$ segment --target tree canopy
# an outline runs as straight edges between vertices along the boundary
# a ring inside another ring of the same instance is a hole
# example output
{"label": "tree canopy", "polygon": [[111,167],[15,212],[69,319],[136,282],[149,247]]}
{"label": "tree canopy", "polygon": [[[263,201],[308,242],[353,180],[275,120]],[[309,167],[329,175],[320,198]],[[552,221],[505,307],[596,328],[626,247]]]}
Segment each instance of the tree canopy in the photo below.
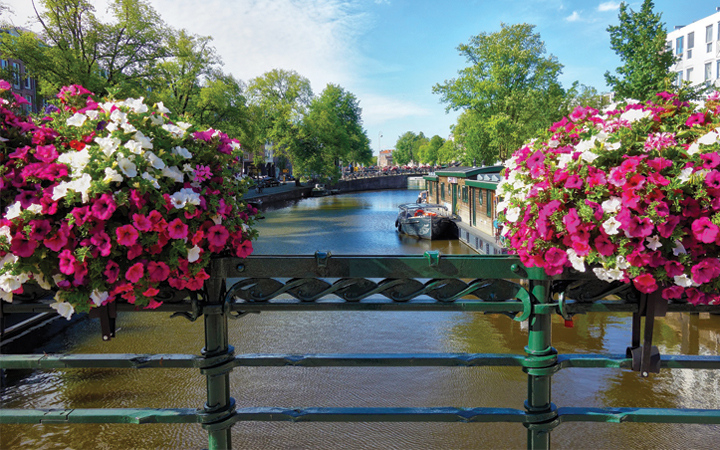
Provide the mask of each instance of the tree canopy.
{"label": "tree canopy", "polygon": [[458,145],[483,145],[483,148],[470,147],[465,149],[466,164],[479,154],[488,155],[487,159],[505,158],[525,140],[560,117],[565,94],[558,80],[563,67],[553,55],[545,56],[546,50],[539,34],[534,32],[534,26],[527,24],[506,25],[501,23],[501,30],[493,33],[484,32],[471,38],[469,43],[459,45],[458,50],[470,65],[459,71],[458,77],[435,85],[432,91],[441,96],[441,101],[447,104],[447,110],[464,110],[465,121],[480,121],[470,129],[470,124],[459,125],[462,131],[472,134],[475,138],[458,141]]}
{"label": "tree canopy", "polygon": [[612,49],[617,53],[623,64],[615,70],[618,75],[612,75],[609,71],[604,74],[607,83],[619,97],[643,100],[649,99],[656,93],[669,88],[673,79],[669,71],[674,62],[672,51],[667,51],[666,46],[667,33],[661,18],[661,13],[653,13],[654,5],[652,0],[644,0],[640,10],[636,12],[629,8],[626,2],[620,4],[619,21],[618,26],[610,26],[606,29],[610,35]]}

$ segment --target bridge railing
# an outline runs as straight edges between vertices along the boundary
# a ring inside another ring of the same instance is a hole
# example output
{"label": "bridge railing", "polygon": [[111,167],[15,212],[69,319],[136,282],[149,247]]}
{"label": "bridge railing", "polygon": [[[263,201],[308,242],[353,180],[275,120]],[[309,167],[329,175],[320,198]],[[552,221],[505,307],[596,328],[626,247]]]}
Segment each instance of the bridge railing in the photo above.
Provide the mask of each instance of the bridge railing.
{"label": "bridge railing", "polygon": [[[564,422],[634,422],[720,424],[720,410],[684,409],[555,407],[550,396],[552,375],[565,368],[613,368],[638,370],[639,376],[665,369],[720,369],[720,356],[660,356],[651,344],[653,317],[667,311],[720,311],[720,307],[663,303],[654,297],[630,292],[626,286],[601,285],[581,274],[548,278],[542,270],[525,268],[516,257],[467,255],[444,256],[431,252],[416,256],[337,256],[319,252],[312,256],[258,256],[245,259],[226,258],[214,261],[202,298],[170,299],[160,309],[194,320],[204,317],[205,345],[200,355],[164,354],[0,355],[0,369],[153,368],[196,368],[207,378],[207,401],[200,409],[178,408],[0,410],[0,424],[106,423],[199,423],[208,433],[209,449],[231,448],[230,430],[234,423],[248,421],[337,422],[492,422],[521,423],[526,427],[528,448],[550,448],[551,432]],[[228,319],[255,312],[310,311],[474,311],[507,313],[519,321],[528,321],[529,335],[525,354],[487,354],[465,353],[435,354],[236,354],[228,341]],[[525,404],[501,408],[408,407],[392,408],[281,408],[265,405],[238,409],[230,395],[229,373],[236,367],[250,366],[362,367],[413,366],[514,366],[528,375],[528,392]],[[633,338],[627,354],[560,354],[552,347],[551,318],[556,313],[568,318],[577,313],[605,313],[610,312],[633,313]],[[25,301],[3,306],[4,312],[36,312],[48,310],[47,302]],[[114,312],[107,307],[99,312],[105,333],[112,333]],[[640,342],[641,320],[645,319],[645,342]],[[622,300],[603,300],[610,293]],[[119,304],[117,310],[131,309],[131,305]]]}

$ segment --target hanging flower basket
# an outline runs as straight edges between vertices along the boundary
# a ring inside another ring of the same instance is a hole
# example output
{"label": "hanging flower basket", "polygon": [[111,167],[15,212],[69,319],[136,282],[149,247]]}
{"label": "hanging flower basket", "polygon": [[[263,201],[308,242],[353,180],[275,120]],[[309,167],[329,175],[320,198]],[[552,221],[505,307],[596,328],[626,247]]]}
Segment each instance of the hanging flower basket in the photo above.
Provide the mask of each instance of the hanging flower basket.
{"label": "hanging flower basket", "polygon": [[623,101],[602,112],[586,107],[577,107],[572,114],[517,151],[506,163],[504,179],[498,187],[498,194],[505,199],[497,206],[509,246],[528,267],[542,267],[551,276],[567,270],[592,271],[601,281],[630,283],[642,293],[660,292],[664,300],[685,299],[694,304],[720,304],[720,100],[717,91],[698,104],[680,101],[675,94],[663,92],[650,102]]}
{"label": "hanging flower basket", "polygon": [[253,217],[258,211],[241,200],[247,186],[241,174],[242,152],[239,143],[218,130],[202,130],[174,118],[162,104],[148,105],[141,99],[95,101],[91,93],[79,86],[65,87],[58,96],[62,107],[50,107],[47,116],[38,121],[16,113],[25,99],[9,97],[9,83],[0,80],[0,179],[0,296],[5,302],[22,293],[28,283],[55,292],[53,308],[66,317],[120,300],[145,308],[155,308],[161,304],[163,285],[179,290],[199,291],[209,276],[206,269],[212,257],[228,256],[245,257],[252,253]]}

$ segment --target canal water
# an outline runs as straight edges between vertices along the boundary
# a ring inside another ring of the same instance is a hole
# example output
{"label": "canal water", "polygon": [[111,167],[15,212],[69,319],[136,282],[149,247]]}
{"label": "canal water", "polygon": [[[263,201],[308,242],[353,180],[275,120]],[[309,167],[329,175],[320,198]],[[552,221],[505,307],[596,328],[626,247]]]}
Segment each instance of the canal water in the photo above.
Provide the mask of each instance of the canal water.
{"label": "canal water", "polygon": [[[475,313],[345,312],[266,312],[230,322],[230,341],[238,353],[326,353],[421,352],[524,353],[528,328],[503,316]],[[231,373],[231,392],[239,407],[262,406],[295,407],[440,407],[508,407],[522,409],[527,389],[526,375],[518,368],[475,367],[447,368],[239,368]],[[420,241],[400,236],[393,230],[397,204],[415,201],[417,190],[379,192],[367,192],[303,200],[263,212],[266,218],[259,222],[260,238],[255,244],[255,254],[311,254],[318,250],[342,254],[419,254],[431,249],[447,253],[470,253],[469,249],[457,241]],[[525,448],[526,429],[515,424],[369,423],[237,423],[232,430],[234,449],[418,449]],[[205,380],[197,370],[147,370],[85,369],[31,373],[9,379],[13,385],[2,392],[2,408],[8,408],[199,407],[205,402]],[[644,379],[632,371],[611,369],[565,369],[553,376],[553,400],[557,406],[720,408],[720,376],[709,371],[667,370]],[[199,425],[81,425],[11,426],[0,426],[0,449],[179,449],[207,447],[207,435]],[[129,313],[118,316],[118,338],[103,343],[97,321],[84,321],[39,351],[86,353],[198,353],[203,344],[203,320],[192,323],[160,313]],[[551,435],[554,448],[717,449],[720,436],[720,426],[653,424],[573,424],[563,424]],[[595,314],[575,317],[574,328],[566,328],[560,317],[554,318],[553,344],[562,353],[623,353],[630,340],[630,321],[627,315]],[[656,340],[662,353],[717,354],[720,350],[718,317],[670,315],[656,325]]]}

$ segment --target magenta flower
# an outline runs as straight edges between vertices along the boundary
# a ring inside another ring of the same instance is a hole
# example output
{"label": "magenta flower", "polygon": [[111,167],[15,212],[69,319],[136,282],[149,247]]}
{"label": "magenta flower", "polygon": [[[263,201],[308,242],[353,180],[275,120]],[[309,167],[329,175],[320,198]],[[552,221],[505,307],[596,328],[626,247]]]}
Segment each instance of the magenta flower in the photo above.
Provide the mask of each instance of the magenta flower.
{"label": "magenta flower", "polygon": [[699,263],[692,267],[691,272],[693,281],[697,283],[705,283],[717,278],[720,274],[720,261],[716,258],[705,258]]}
{"label": "magenta flower", "polygon": [[578,176],[574,174],[569,176],[565,183],[565,187],[569,189],[580,189],[583,187],[583,183],[582,179]]}
{"label": "magenta flower", "polygon": [[565,252],[557,248],[553,247],[548,250],[545,254],[545,260],[549,266],[562,267],[567,261],[567,256]]}
{"label": "magenta flower", "polygon": [[636,216],[632,216],[629,221],[627,228],[627,232],[630,237],[643,238],[650,236],[652,234],[654,227],[652,222],[649,217],[645,217],[641,218]]}
{"label": "magenta flower", "polygon": [[224,247],[225,243],[226,243],[229,236],[229,233],[225,227],[221,225],[214,225],[208,229],[206,237],[210,244],[216,247]]}
{"label": "magenta flower", "polygon": [[129,247],[135,244],[139,236],[138,232],[132,225],[128,224],[117,228],[116,231],[116,235],[118,244]]}
{"label": "magenta flower", "polygon": [[173,239],[183,239],[187,237],[188,230],[188,226],[184,223],[183,223],[181,219],[177,218],[168,224],[167,230],[169,237]]}
{"label": "magenta flower", "polygon": [[103,231],[98,233],[93,234],[90,240],[93,245],[100,251],[100,255],[105,257],[110,255],[112,247],[110,236]]}
{"label": "magenta flower", "polygon": [[83,207],[77,207],[72,210],[72,214],[75,219],[75,223],[79,226],[83,225],[92,218],[92,214],[89,206],[85,206]]}
{"label": "magenta flower", "polygon": [[38,245],[38,241],[33,239],[27,239],[23,234],[18,232],[12,237],[11,242],[11,253],[12,253],[19,257],[28,257],[32,256],[34,252]]}
{"label": "magenta flower", "polygon": [[112,284],[116,282],[118,278],[120,272],[118,264],[111,260],[107,264],[105,269],[103,273],[105,276],[108,283]]}
{"label": "magenta flower", "polygon": [[39,145],[36,148],[35,153],[35,157],[39,160],[46,163],[50,163],[56,160],[59,156],[54,145],[50,144],[45,146]]}
{"label": "magenta flower", "polygon": [[101,220],[109,220],[115,210],[117,206],[112,195],[107,193],[102,195],[97,199],[93,202],[92,209],[92,214],[97,218]]}
{"label": "magenta flower", "polygon": [[685,290],[683,287],[675,285],[664,289],[662,293],[662,297],[667,300],[676,299],[681,299],[683,294]]}
{"label": "magenta flower", "polygon": [[692,222],[692,227],[693,236],[698,240],[704,243],[713,243],[718,236],[720,229],[717,225],[713,224],[708,217],[702,217]]}
{"label": "magenta flower", "polygon": [[143,252],[143,248],[142,246],[138,244],[133,244],[135,245],[130,246],[128,250],[127,255],[128,260],[132,260],[140,256]]}
{"label": "magenta flower", "polygon": [[59,258],[59,268],[61,273],[68,275],[73,274],[75,270],[75,264],[77,261],[73,254],[69,249],[65,249],[60,253]]}
{"label": "magenta flower", "polygon": [[706,169],[713,169],[719,165],[720,165],[720,155],[716,152],[713,152],[700,155],[701,159],[704,161],[703,168]]}
{"label": "magenta flower", "polygon": [[686,294],[689,302],[694,305],[707,304],[707,298],[706,294],[694,287],[690,287],[685,290],[685,294]]}
{"label": "magenta flower", "polygon": [[691,127],[695,125],[695,124],[702,125],[705,123],[705,114],[703,113],[695,113],[697,114],[692,114],[686,121],[686,126]]}
{"label": "magenta flower", "polygon": [[59,231],[49,238],[44,239],[43,243],[46,247],[55,252],[59,252],[62,248],[66,246],[68,242],[68,239],[66,234]]}
{"label": "magenta flower", "polygon": [[202,182],[212,178],[212,172],[209,166],[200,165],[196,165],[194,172],[194,182]]}
{"label": "magenta flower", "polygon": [[646,293],[651,293],[657,290],[658,286],[654,277],[650,273],[646,273],[638,276],[633,279],[633,283],[637,289],[641,292]]}
{"label": "magenta flower", "polygon": [[125,278],[132,283],[136,283],[143,277],[144,273],[144,267],[142,263],[138,262],[130,267],[126,272]]}
{"label": "magenta flower", "polygon": [[705,181],[706,185],[711,188],[714,189],[720,189],[720,173],[716,170],[711,170],[706,176]]}
{"label": "magenta flower", "polygon": [[595,238],[595,247],[600,254],[604,256],[610,256],[615,252],[616,246],[612,243],[607,235],[602,234]]}
{"label": "magenta flower", "polygon": [[137,230],[146,232],[152,230],[153,225],[152,221],[145,216],[141,214],[133,214],[132,217],[134,226]]}
{"label": "magenta flower", "polygon": [[151,282],[159,282],[167,280],[170,272],[168,265],[163,262],[150,261],[147,267],[148,276]]}
{"label": "magenta flower", "polygon": [[43,240],[46,235],[51,231],[51,225],[49,220],[32,220],[30,223],[32,230],[29,236],[30,239],[38,241]]}
{"label": "magenta flower", "polygon": [[236,256],[240,257],[241,258],[245,258],[249,256],[253,251],[252,242],[248,240],[243,241],[240,245],[236,247]]}
{"label": "magenta flower", "polygon": [[665,238],[669,238],[680,222],[680,217],[671,215],[666,218],[665,222],[659,223],[655,225],[661,237]]}

